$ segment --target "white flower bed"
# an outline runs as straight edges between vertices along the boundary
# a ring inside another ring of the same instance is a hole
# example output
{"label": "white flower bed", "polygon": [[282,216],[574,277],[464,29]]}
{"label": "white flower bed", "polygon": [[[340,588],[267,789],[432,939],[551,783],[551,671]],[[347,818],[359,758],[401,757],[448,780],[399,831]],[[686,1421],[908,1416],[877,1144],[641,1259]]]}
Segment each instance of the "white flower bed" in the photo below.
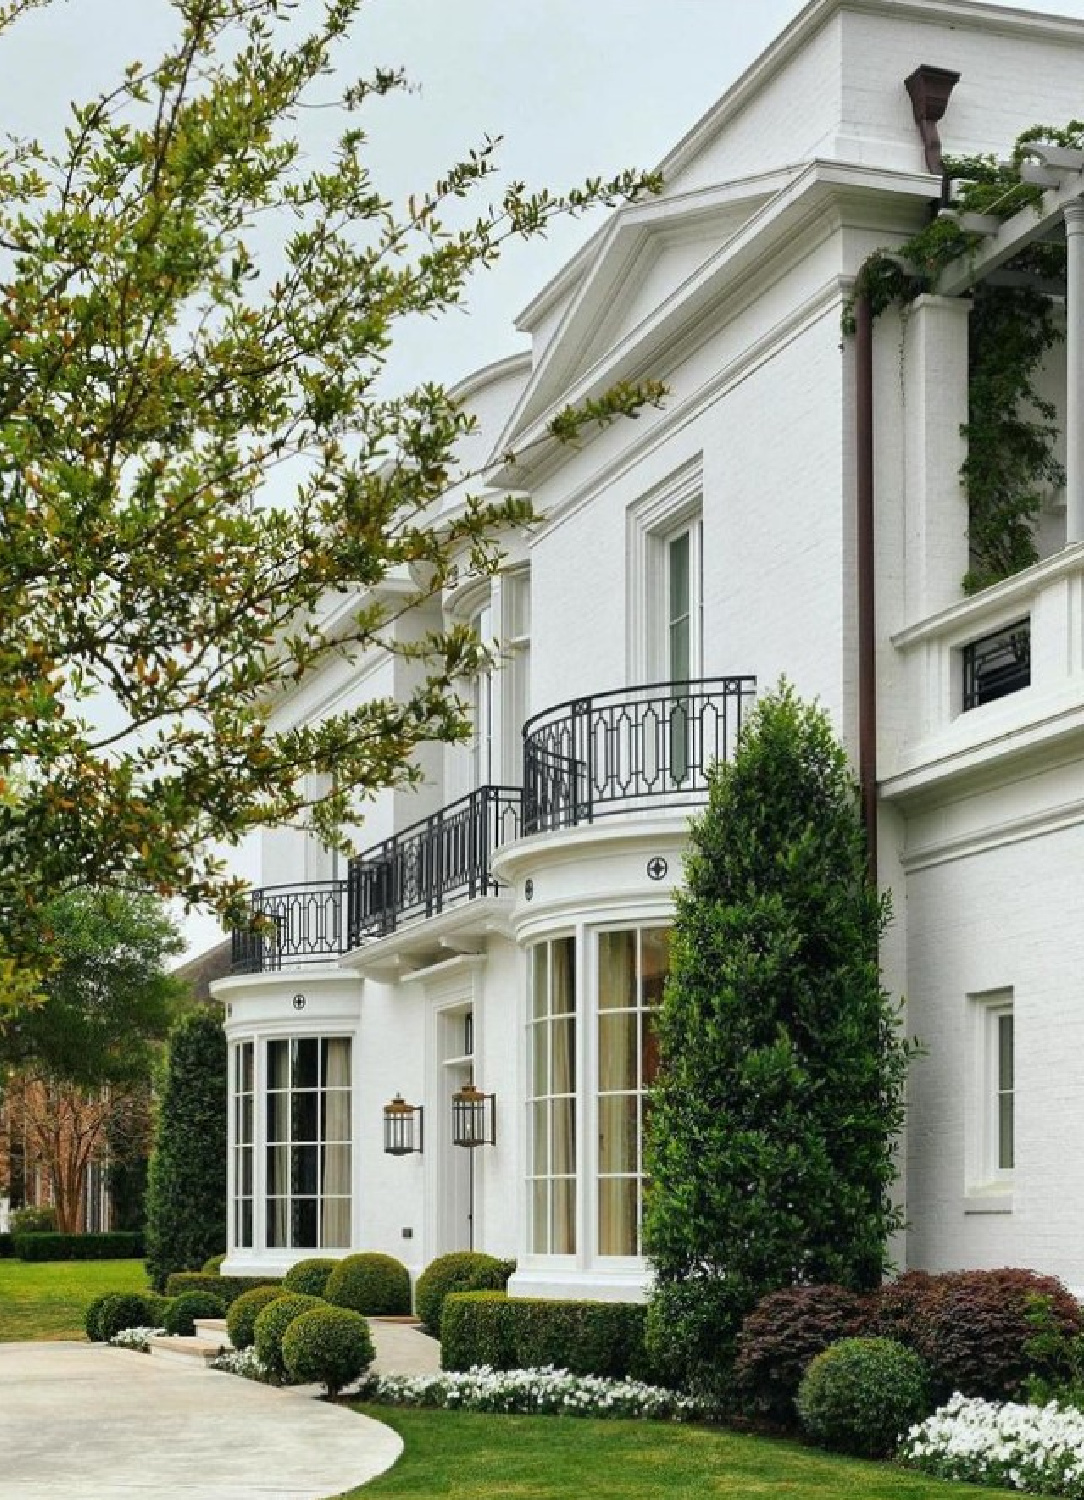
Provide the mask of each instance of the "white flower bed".
{"label": "white flower bed", "polygon": [[483,1366],[466,1371],[414,1377],[370,1376],[363,1381],[357,1393],[368,1400],[393,1405],[422,1406],[473,1411],[524,1414],[552,1413],[596,1417],[652,1418],[690,1420],[707,1415],[702,1404],[678,1393],[629,1379],[610,1380],[592,1376],[575,1376],[564,1370],[552,1368],[500,1371]]}
{"label": "white flower bed", "polygon": [[270,1374],[266,1366],[261,1361],[253,1346],[242,1350],[228,1349],[224,1350],[210,1361],[210,1368],[238,1375],[250,1379],[270,1383]]}
{"label": "white flower bed", "polygon": [[899,1447],[899,1461],[932,1476],[1084,1500],[1084,1413],[1052,1403],[1042,1407],[986,1401],[957,1394],[926,1421],[910,1430]]}
{"label": "white flower bed", "polygon": [[131,1349],[145,1353],[149,1351],[149,1342],[151,1338],[165,1335],[166,1330],[161,1327],[134,1326],[122,1330],[112,1337],[109,1341],[112,1346]]}

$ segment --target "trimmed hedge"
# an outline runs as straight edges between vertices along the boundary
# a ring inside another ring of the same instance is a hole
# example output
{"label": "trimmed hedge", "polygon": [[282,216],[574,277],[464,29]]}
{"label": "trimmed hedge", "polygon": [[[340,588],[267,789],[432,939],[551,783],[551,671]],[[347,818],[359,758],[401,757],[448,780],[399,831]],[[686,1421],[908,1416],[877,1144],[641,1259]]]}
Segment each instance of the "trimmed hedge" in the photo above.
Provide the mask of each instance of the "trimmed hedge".
{"label": "trimmed hedge", "polygon": [[7,1258],[13,1258],[15,1255],[14,1240],[11,1233],[5,1232],[0,1234],[0,1259]]}
{"label": "trimmed hedge", "polygon": [[65,1234],[57,1232],[16,1233],[12,1236],[15,1256],[23,1261],[34,1262],[69,1260],[92,1260],[137,1259],[142,1257],[144,1248],[142,1234],[130,1231],[120,1231],[109,1233],[83,1234]]}
{"label": "trimmed hedge", "polygon": [[228,1252],[221,1252],[207,1258],[201,1268],[202,1273],[208,1275],[218,1275],[224,1262],[228,1257]]}
{"label": "trimmed hedge", "polygon": [[286,1293],[284,1287],[272,1285],[255,1287],[243,1293],[232,1302],[227,1313],[227,1330],[230,1341],[235,1349],[242,1350],[250,1347],[254,1344],[256,1318],[267,1305]]}
{"label": "trimmed hedge", "polygon": [[[93,1325],[98,1335],[97,1341],[107,1342],[118,1333],[129,1327],[139,1327],[156,1326],[154,1320],[156,1310],[145,1295],[136,1293],[113,1293],[100,1300]],[[88,1337],[92,1322],[89,1308],[87,1318]]]}
{"label": "trimmed hedge", "polygon": [[303,1313],[325,1305],[317,1298],[298,1293],[283,1293],[259,1312],[254,1323],[254,1344],[258,1357],[274,1378],[281,1381],[288,1376],[283,1360],[282,1340],[291,1323]]}
{"label": "trimmed hedge", "polygon": [[868,1312],[866,1301],[853,1291],[831,1284],[793,1286],[766,1295],[744,1319],[739,1335],[734,1373],[736,1390],[743,1410],[751,1417],[792,1428],[798,1424],[794,1403],[801,1381],[812,1360],[838,1340],[864,1333]]}
{"label": "trimmed hedge", "polygon": [[504,1291],[515,1265],[514,1261],[504,1261],[480,1252],[461,1251],[447,1254],[434,1259],[418,1278],[415,1288],[415,1310],[425,1331],[434,1337],[440,1338],[441,1321],[445,1297],[452,1293],[481,1290]]}
{"label": "trimmed hedge", "polygon": [[814,1358],[802,1380],[796,1400],[803,1427],[812,1440],[835,1451],[871,1459],[887,1457],[893,1452],[901,1435],[912,1425],[923,1420],[931,1412],[926,1365],[916,1353],[891,1339],[875,1337],[842,1339]]}
{"label": "trimmed hedge", "polygon": [[411,1287],[409,1273],[405,1265],[394,1257],[376,1252],[364,1252],[351,1255],[338,1262],[328,1281],[323,1295],[329,1303],[369,1316],[405,1315],[411,1313]]}
{"label": "trimmed hedge", "polygon": [[194,1291],[208,1292],[224,1301],[227,1308],[242,1294],[258,1286],[270,1286],[281,1287],[283,1278],[268,1276],[228,1276],[212,1275],[200,1272],[175,1272],[169,1276],[165,1288],[166,1296],[173,1297]]}
{"label": "trimmed hedge", "polygon": [[168,1334],[190,1337],[195,1334],[195,1319],[200,1318],[220,1318],[224,1316],[226,1309],[222,1298],[204,1291],[190,1291],[170,1299],[164,1311],[163,1324]]}
{"label": "trimmed hedge", "polygon": [[281,1340],[282,1359],[288,1376],[297,1383],[320,1382],[329,1397],[333,1397],[367,1370],[376,1355],[367,1323],[363,1316],[347,1309],[325,1305],[302,1313],[289,1324]]}
{"label": "trimmed hedge", "polygon": [[300,1292],[310,1296],[324,1297],[328,1280],[338,1264],[338,1259],[319,1257],[310,1257],[297,1262],[288,1271],[283,1279],[283,1288],[292,1292]]}
{"label": "trimmed hedge", "polygon": [[508,1297],[505,1293],[480,1291],[452,1293],[445,1299],[441,1331],[441,1363],[445,1370],[466,1370],[475,1365],[488,1365],[495,1369],[536,1368],[551,1364],[577,1375],[596,1375],[607,1378],[651,1379],[653,1373],[644,1344],[646,1305],[626,1302],[562,1301]]}

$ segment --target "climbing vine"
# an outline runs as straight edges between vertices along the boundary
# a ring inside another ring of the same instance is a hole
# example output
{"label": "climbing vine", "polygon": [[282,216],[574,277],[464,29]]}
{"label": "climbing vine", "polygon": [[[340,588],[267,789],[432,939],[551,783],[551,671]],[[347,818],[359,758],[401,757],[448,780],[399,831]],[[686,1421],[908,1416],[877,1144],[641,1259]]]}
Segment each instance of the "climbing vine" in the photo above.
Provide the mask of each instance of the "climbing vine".
{"label": "climbing vine", "polygon": [[[1033,564],[1038,558],[1035,534],[1044,485],[1063,483],[1063,471],[1054,454],[1056,409],[1039,394],[1034,380],[1046,353],[1061,337],[1043,281],[1062,281],[1066,269],[1063,244],[1029,246],[1002,269],[1034,278],[1034,285],[979,283],[972,294],[969,347],[969,411],[963,429],[969,452],[960,472],[968,495],[971,565],[963,581],[966,592],[974,593]],[[874,319],[893,304],[906,305],[924,292],[935,292],[941,273],[951,262],[974,253],[984,237],[962,226],[963,215],[980,214],[1005,219],[1041,201],[1043,188],[1021,181],[1020,169],[1031,145],[1040,142],[1084,150],[1084,121],[1073,120],[1063,128],[1035,125],[1018,137],[1009,163],[987,156],[945,158],[945,172],[954,184],[951,215],[940,215],[894,250],[876,250],[861,266],[843,313],[843,332],[854,333],[856,300],[865,294]]]}

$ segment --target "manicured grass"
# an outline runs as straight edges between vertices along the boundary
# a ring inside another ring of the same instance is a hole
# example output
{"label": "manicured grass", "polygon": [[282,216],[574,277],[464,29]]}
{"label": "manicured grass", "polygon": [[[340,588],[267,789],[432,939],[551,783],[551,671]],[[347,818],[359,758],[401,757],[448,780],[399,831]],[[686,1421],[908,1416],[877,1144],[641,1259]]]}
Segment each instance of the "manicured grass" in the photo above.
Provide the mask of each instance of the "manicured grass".
{"label": "manicured grass", "polygon": [[98,1295],[109,1291],[144,1291],[148,1284],[143,1262],[138,1260],[28,1262],[11,1259],[0,1259],[0,1342],[84,1338],[84,1315],[87,1305]]}
{"label": "manicured grass", "polygon": [[479,1496],[500,1496],[504,1500],[689,1500],[784,1495],[789,1500],[960,1500],[970,1496],[1007,1500],[1016,1493],[932,1480],[891,1466],[842,1459],[794,1444],[734,1434],[721,1429],[660,1423],[552,1417],[515,1417],[362,1406],[358,1409],[394,1428],[404,1438],[405,1454],[386,1475],[350,1493],[346,1500],[475,1500]]}

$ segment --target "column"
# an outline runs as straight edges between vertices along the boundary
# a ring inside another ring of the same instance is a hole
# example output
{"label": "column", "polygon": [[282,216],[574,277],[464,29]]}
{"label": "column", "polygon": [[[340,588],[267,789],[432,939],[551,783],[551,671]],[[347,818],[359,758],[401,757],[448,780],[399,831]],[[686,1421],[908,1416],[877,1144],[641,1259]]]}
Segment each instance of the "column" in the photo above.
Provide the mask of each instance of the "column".
{"label": "column", "polygon": [[1078,199],[1067,205],[1064,211],[1067,256],[1066,327],[1066,397],[1065,420],[1066,448],[1066,545],[1084,540],[1084,204]]}

